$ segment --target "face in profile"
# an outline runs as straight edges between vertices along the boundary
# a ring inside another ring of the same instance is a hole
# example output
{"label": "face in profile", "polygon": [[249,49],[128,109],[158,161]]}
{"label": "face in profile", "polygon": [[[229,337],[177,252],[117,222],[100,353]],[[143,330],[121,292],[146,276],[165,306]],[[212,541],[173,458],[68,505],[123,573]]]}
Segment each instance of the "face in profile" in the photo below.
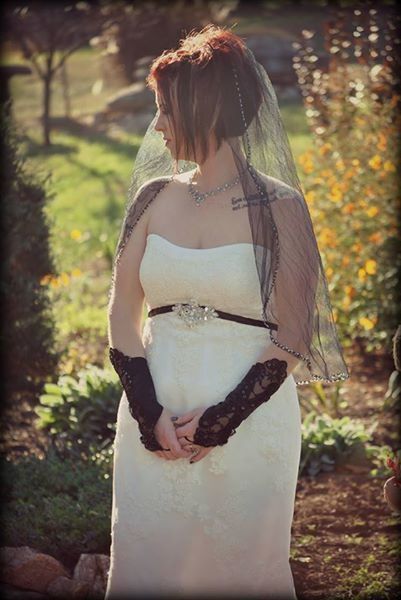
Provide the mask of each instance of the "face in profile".
{"label": "face in profile", "polygon": [[[183,138],[177,139],[176,129],[175,131],[172,115],[168,111],[166,103],[158,90],[155,91],[155,99],[156,105],[159,111],[159,115],[155,125],[155,130],[159,132],[163,137],[165,145],[170,151],[174,160],[182,160],[196,162],[200,165],[200,162],[190,150],[186,152]],[[173,99],[174,120],[176,124],[179,124],[178,111]],[[214,137],[211,135],[210,144],[210,148],[213,148],[214,142]],[[195,140],[196,154],[201,155]]]}
{"label": "face in profile", "polygon": [[175,149],[175,135],[173,129],[173,124],[169,114],[165,103],[158,91],[156,91],[155,97],[155,101],[159,112],[159,116],[155,125],[155,130],[161,133],[166,145],[172,153]]}

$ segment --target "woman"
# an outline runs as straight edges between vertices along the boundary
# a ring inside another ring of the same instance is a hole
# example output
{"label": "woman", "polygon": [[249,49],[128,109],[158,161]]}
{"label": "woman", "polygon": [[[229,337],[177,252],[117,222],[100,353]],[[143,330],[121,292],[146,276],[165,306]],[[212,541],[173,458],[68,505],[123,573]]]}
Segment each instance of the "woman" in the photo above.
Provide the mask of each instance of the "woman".
{"label": "woman", "polygon": [[[224,597],[296,598],[289,561],[291,528],[301,448],[301,418],[296,386],[319,380],[328,383],[349,377],[337,338],[320,255],[271,83],[243,41],[233,33],[212,25],[187,36],[176,50],[166,51],[154,61],[148,79],[158,109],[137,155],[127,209],[116,253],[109,304],[110,359],[125,389],[118,410],[114,457],[111,561],[106,598],[184,596],[193,598]],[[149,311],[141,332],[141,322],[144,300]]]}

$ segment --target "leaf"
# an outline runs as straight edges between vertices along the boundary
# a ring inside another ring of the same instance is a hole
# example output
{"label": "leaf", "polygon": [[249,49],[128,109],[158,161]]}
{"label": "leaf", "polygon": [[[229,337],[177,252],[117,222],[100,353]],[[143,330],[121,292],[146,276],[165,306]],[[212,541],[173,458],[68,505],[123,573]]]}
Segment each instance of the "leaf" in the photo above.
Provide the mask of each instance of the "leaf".
{"label": "leaf", "polygon": [[63,397],[59,395],[44,394],[39,397],[40,404],[51,407],[55,407],[63,404],[64,402]]}

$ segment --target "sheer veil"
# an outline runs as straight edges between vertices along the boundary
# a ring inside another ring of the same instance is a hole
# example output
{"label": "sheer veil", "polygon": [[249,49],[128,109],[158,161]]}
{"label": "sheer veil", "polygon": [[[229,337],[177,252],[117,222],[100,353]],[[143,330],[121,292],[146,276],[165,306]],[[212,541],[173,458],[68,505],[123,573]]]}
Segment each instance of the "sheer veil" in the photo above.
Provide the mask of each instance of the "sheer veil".
{"label": "sheer veil", "polygon": [[[248,213],[254,248],[255,263],[260,283],[260,291],[263,309],[260,317],[266,324],[267,334],[275,345],[300,359],[293,372],[296,384],[301,385],[316,381],[329,383],[347,379],[349,375],[337,334],[324,270],[308,207],[303,194],[274,89],[264,67],[258,63],[250,49],[245,44],[243,65],[231,62],[229,52],[221,60],[225,60],[224,79],[221,86],[226,102],[219,124],[220,129],[231,148],[243,191],[243,203]],[[176,174],[191,171],[197,166],[194,162],[174,159],[155,126],[158,116],[157,111],[146,132],[135,161],[125,214],[114,258],[112,285],[114,278],[114,271],[135,226],[154,198]],[[190,68],[185,86],[188,94],[196,94]],[[277,323],[277,330],[268,328],[268,322]],[[253,77],[253,86],[246,84]]]}

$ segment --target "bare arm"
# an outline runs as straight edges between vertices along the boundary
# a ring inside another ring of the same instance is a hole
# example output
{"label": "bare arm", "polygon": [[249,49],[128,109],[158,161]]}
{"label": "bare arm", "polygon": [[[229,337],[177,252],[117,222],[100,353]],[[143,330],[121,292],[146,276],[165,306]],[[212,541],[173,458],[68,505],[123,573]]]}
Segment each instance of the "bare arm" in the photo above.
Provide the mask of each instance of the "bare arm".
{"label": "bare arm", "polygon": [[109,345],[116,348],[130,356],[140,356],[145,357],[145,353],[141,338],[141,324],[144,300],[144,292],[141,285],[139,275],[139,268],[145,250],[148,218],[146,210],[134,228],[118,263],[115,268],[115,274],[108,307],[108,329]]}
{"label": "bare arm", "polygon": [[[190,457],[190,452],[182,449],[177,439],[174,427],[171,420],[172,413],[158,402],[141,337],[141,325],[144,301],[144,293],[139,276],[139,268],[145,251],[149,213],[149,208],[144,213],[134,228],[115,268],[108,310],[108,333],[110,349],[116,357],[115,349],[122,353],[120,367],[116,369],[120,376],[126,393],[131,414],[138,422],[142,434],[141,439],[147,449],[162,457],[172,459]],[[113,362],[113,366],[118,365],[119,360],[117,356],[117,362]]]}

